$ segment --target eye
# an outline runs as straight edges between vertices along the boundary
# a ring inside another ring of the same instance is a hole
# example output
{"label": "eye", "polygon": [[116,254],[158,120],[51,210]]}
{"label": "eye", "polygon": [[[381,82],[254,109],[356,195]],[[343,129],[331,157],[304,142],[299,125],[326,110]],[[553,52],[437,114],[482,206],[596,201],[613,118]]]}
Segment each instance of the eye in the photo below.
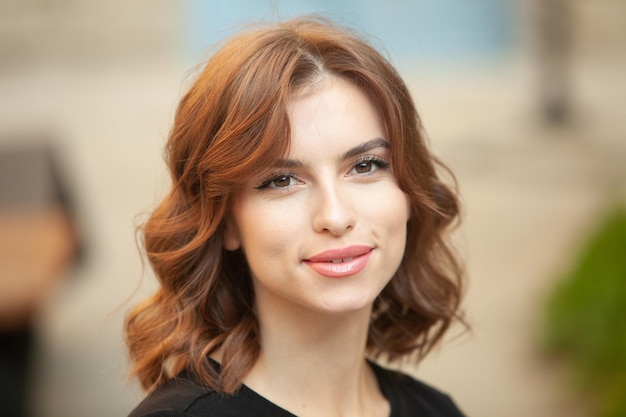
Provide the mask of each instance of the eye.
{"label": "eye", "polygon": [[268,188],[279,189],[286,188],[294,185],[299,183],[293,174],[280,174],[262,182],[259,186],[255,187],[260,190]]}
{"label": "eye", "polygon": [[361,162],[357,164],[354,168],[355,172],[358,173],[367,173],[372,171],[376,169],[378,167],[371,161],[364,161],[366,162]]}
{"label": "eye", "polygon": [[377,157],[370,156],[366,156],[361,158],[356,162],[351,171],[351,174],[367,174],[372,173],[380,169],[385,169],[389,167],[389,164],[385,161]]}
{"label": "eye", "polygon": [[269,186],[276,188],[281,188],[286,187],[293,184],[291,183],[295,181],[293,177],[293,176],[286,175],[282,175],[270,181]]}

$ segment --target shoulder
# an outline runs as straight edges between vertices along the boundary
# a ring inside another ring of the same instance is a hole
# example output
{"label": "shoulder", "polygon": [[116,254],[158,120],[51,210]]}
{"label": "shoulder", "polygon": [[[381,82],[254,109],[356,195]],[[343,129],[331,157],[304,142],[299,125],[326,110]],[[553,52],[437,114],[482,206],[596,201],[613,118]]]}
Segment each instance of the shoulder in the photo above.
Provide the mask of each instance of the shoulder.
{"label": "shoulder", "polygon": [[191,417],[196,415],[190,413],[189,409],[197,402],[208,397],[217,397],[217,393],[194,382],[184,374],[180,376],[170,380],[147,395],[145,399],[129,414],[129,417]]}
{"label": "shoulder", "polygon": [[130,413],[128,417],[259,417],[263,416],[282,417],[292,417],[293,415],[283,410],[244,386],[232,395],[221,394],[203,385],[183,371],[181,375],[167,382],[152,392]]}
{"label": "shoulder", "polygon": [[232,414],[223,413],[223,401],[226,397],[196,382],[185,373],[184,373],[170,380],[152,392],[130,413],[128,417],[199,417],[228,416]]}
{"label": "shoulder", "polygon": [[428,417],[464,417],[464,415],[448,395],[429,385],[410,376],[400,372],[384,368],[376,364],[372,364],[374,370],[377,376],[381,389],[390,402],[392,410],[391,417],[401,417],[417,415]]}

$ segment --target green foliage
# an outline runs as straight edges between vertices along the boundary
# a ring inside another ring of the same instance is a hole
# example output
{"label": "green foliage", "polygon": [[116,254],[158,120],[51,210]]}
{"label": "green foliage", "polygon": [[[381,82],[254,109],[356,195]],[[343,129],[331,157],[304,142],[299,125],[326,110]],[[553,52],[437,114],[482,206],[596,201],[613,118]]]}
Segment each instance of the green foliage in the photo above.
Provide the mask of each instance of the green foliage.
{"label": "green foliage", "polygon": [[551,294],[546,307],[544,339],[545,345],[551,352],[565,355],[571,363],[576,375],[585,390],[598,401],[598,408],[602,417],[626,417],[626,209],[622,207],[611,212],[602,223],[599,228],[590,238],[573,267]]}

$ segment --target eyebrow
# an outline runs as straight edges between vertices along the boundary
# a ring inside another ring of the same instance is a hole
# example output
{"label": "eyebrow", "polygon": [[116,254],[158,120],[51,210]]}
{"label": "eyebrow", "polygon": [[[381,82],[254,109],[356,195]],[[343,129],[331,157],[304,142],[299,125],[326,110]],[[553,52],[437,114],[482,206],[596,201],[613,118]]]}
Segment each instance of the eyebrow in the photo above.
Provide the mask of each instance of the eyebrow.
{"label": "eyebrow", "polygon": [[387,149],[389,148],[389,144],[387,140],[381,137],[378,137],[357,146],[349,150],[343,154],[342,159],[343,160],[349,159],[376,148],[382,147]]}
{"label": "eyebrow", "polygon": [[[351,149],[346,152],[341,156],[341,160],[346,160],[362,154],[376,148],[383,148],[388,149],[390,145],[388,141],[382,137],[378,137],[363,143]],[[299,168],[304,167],[304,163],[299,160],[286,159],[282,159],[276,162],[276,166],[282,168]]]}

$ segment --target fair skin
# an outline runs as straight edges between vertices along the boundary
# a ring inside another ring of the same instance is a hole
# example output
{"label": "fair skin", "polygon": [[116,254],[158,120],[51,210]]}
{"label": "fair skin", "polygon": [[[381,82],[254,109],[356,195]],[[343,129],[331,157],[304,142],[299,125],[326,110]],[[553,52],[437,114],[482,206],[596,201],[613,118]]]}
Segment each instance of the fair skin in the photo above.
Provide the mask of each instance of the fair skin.
{"label": "fair skin", "polygon": [[327,76],[308,92],[294,97],[289,107],[292,134],[290,151],[286,159],[261,176],[251,179],[234,204],[232,223],[225,239],[227,249],[242,249],[250,266],[261,333],[261,355],[243,383],[276,404],[299,416],[354,416],[381,417],[389,415],[389,404],[381,393],[372,370],[364,359],[369,322],[374,300],[389,281],[401,262],[406,241],[406,225],[409,216],[408,199],[399,187],[390,166],[389,147],[378,112],[366,95],[350,82],[333,76]]}

